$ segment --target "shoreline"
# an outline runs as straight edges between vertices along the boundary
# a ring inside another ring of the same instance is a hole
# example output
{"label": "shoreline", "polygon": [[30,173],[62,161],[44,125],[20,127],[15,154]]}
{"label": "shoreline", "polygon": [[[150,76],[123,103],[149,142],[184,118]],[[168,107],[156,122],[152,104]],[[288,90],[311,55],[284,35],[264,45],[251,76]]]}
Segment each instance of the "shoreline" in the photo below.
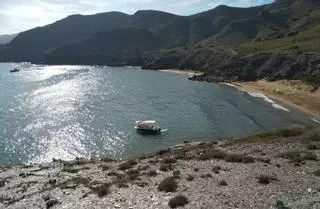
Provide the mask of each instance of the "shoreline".
{"label": "shoreline", "polygon": [[188,70],[172,69],[161,69],[163,70],[159,70],[157,71],[171,73],[182,75],[189,77],[199,76],[204,75],[204,73],[200,71]]}
{"label": "shoreline", "polygon": [[320,93],[319,89],[311,94],[312,87],[309,85],[301,81],[295,81],[281,80],[273,82],[265,81],[266,80],[261,80],[256,82],[236,82],[232,83],[234,87],[241,91],[246,92],[253,92],[262,93],[268,97],[272,99],[277,100],[289,107],[296,109],[309,115],[316,119],[320,119]]}
{"label": "shoreline", "polygon": [[[280,131],[236,139],[227,139],[223,141],[199,142],[186,142],[169,149],[160,151],[156,154],[124,161],[114,161],[109,159],[93,160],[77,159],[70,161],[57,160],[48,164],[23,166],[0,166],[0,208],[12,209],[19,208],[49,208],[53,209],[64,208],[74,209],[83,208],[130,208],[134,209],[147,208],[154,209],[159,208],[170,209],[169,202],[178,195],[184,195],[188,200],[183,208],[190,209],[211,208],[212,204],[219,208],[237,208],[241,209],[254,208],[278,208],[279,201],[283,204],[293,209],[304,208],[318,208],[320,204],[320,194],[318,181],[320,177],[319,163],[320,149],[312,149],[320,146],[320,141],[314,137],[313,133],[320,135],[320,129],[309,129],[301,127],[295,127]],[[292,152],[300,152],[299,157],[288,155]],[[169,178],[171,183],[162,183]]]}

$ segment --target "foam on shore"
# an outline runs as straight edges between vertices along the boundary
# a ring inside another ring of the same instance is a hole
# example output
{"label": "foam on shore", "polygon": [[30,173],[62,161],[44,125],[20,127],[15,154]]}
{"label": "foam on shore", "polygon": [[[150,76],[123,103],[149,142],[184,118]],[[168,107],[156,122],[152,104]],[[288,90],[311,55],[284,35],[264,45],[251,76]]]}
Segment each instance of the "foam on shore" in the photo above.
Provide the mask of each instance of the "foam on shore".
{"label": "foam on shore", "polygon": [[278,104],[271,99],[267,97],[267,96],[260,92],[254,92],[244,88],[240,87],[240,88],[237,86],[233,84],[229,83],[222,82],[221,84],[222,84],[239,89],[239,90],[248,94],[253,97],[259,98],[262,99],[268,103],[270,103],[274,108],[282,110],[288,112],[290,112],[290,110]]}
{"label": "foam on shore", "polygon": [[320,119],[314,118],[312,118],[310,119],[316,123],[320,124]]}
{"label": "foam on shore", "polygon": [[251,92],[247,91],[248,94],[253,97],[260,98],[269,103],[275,108],[278,109],[285,111],[290,112],[290,110],[276,103],[272,100],[262,93],[258,92]]}

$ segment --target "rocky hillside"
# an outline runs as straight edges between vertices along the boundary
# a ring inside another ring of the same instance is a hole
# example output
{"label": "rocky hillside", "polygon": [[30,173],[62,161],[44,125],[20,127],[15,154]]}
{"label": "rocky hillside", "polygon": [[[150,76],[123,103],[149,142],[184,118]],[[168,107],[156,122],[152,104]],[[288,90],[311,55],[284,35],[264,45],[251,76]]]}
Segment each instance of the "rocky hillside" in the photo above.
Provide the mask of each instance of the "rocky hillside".
{"label": "rocky hillside", "polygon": [[166,46],[166,41],[163,40],[157,37],[148,30],[144,29],[128,28],[121,29],[117,29],[108,31],[100,32],[88,39],[81,41],[52,50],[48,53],[47,60],[47,64],[72,64],[103,65],[115,66],[120,65],[141,65],[142,62],[141,57],[144,52],[160,48]]}
{"label": "rocky hillside", "polygon": [[155,155],[143,157],[126,161],[114,161],[109,159],[95,160],[78,159],[68,162],[57,160],[50,164],[42,165],[18,166],[0,166],[0,208],[12,209],[21,208],[45,208],[50,209],[66,208],[70,209],[87,208],[114,208],[137,209],[176,208],[180,206],[192,209],[214,208],[234,209],[263,208],[276,209],[318,209],[320,205],[320,187],[319,183],[320,173],[319,166],[320,148],[320,139],[319,130],[308,130],[301,127],[283,129],[277,132],[220,142],[195,143],[189,142],[167,150],[162,150]]}

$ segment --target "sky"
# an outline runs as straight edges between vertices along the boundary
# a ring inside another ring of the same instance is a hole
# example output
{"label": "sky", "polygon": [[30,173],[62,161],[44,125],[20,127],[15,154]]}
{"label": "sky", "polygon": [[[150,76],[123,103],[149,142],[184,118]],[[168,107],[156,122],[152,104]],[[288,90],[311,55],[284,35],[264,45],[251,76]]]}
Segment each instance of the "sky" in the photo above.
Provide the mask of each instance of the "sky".
{"label": "sky", "polygon": [[69,15],[74,14],[92,14],[111,11],[120,11],[128,14],[132,14],[139,10],[151,9],[165,11],[181,15],[189,15],[214,8],[215,7],[222,4],[230,6],[245,7],[260,5],[272,2],[274,0],[0,0],[0,34],[11,34],[20,32],[39,26],[43,26],[52,23]]}

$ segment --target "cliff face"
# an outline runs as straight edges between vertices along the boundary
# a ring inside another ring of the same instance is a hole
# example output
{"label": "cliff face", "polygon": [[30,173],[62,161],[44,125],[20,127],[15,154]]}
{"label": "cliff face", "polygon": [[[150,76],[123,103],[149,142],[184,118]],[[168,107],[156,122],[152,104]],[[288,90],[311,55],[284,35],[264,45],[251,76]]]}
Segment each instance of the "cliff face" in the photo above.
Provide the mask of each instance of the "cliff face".
{"label": "cliff face", "polygon": [[272,80],[285,79],[305,79],[311,82],[319,84],[320,78],[320,53],[301,53],[279,52],[265,52],[238,58],[235,58],[222,65],[219,69],[211,69],[206,75],[195,78],[196,80],[215,81],[225,80],[232,81],[253,81],[265,78]]}

